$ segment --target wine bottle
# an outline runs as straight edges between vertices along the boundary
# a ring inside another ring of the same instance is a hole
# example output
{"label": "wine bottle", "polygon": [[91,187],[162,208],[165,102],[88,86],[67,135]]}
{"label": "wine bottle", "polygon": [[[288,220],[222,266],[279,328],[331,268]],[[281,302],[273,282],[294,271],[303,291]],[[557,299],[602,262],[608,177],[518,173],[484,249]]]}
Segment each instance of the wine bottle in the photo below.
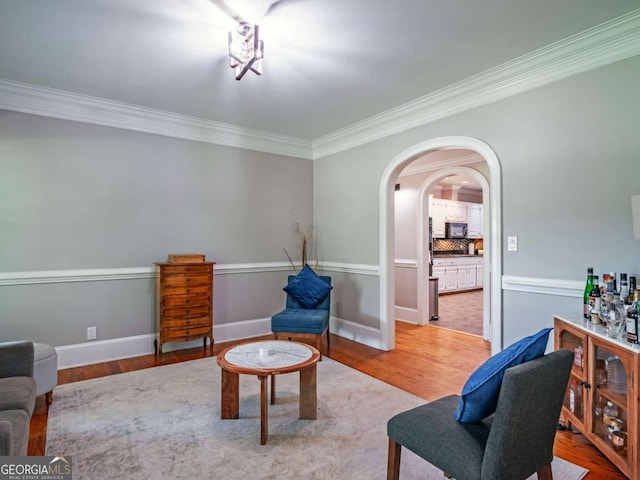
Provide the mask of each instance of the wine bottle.
{"label": "wine bottle", "polygon": [[590,319],[590,310],[591,310],[589,302],[589,295],[593,287],[593,268],[589,267],[587,270],[587,280],[586,285],[584,290],[583,301],[583,315],[585,319]]}
{"label": "wine bottle", "polygon": [[638,330],[638,322],[640,306],[640,290],[635,289],[633,294],[634,300],[631,306],[627,307],[626,330],[626,334],[628,342],[635,344],[639,343]]}
{"label": "wine bottle", "polygon": [[626,305],[631,305],[633,301],[633,298],[634,292],[636,288],[636,277],[634,276],[630,276],[629,279],[629,293],[628,298],[624,300]]}
{"label": "wine bottle", "polygon": [[620,276],[620,300],[624,303],[626,303],[630,292],[629,289],[629,285],[627,279],[627,274],[625,273],[621,273]]}
{"label": "wine bottle", "polygon": [[593,286],[589,296],[590,314],[592,323],[598,324],[601,323],[599,315],[601,310],[601,294],[599,284],[599,279],[598,275],[593,275]]}

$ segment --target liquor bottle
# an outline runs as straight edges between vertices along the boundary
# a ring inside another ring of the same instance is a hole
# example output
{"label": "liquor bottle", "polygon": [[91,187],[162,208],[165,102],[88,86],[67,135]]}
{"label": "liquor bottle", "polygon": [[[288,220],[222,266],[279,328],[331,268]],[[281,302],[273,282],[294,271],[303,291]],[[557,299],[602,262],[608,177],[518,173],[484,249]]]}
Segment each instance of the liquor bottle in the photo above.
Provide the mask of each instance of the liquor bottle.
{"label": "liquor bottle", "polygon": [[635,344],[639,343],[638,330],[638,318],[639,316],[638,311],[640,308],[640,290],[636,289],[633,296],[634,298],[632,305],[628,306],[627,310],[626,327],[626,332],[627,342]]}
{"label": "liquor bottle", "polygon": [[593,287],[593,268],[589,267],[587,270],[587,280],[584,292],[583,299],[583,315],[585,319],[590,319],[590,312],[589,295]]}
{"label": "liquor bottle", "polygon": [[635,276],[631,276],[630,278],[629,276],[629,293],[628,298],[624,300],[626,305],[631,305],[633,302],[633,298],[634,292],[636,288],[636,278]]}
{"label": "liquor bottle", "polygon": [[572,413],[581,419],[583,415],[583,408],[582,393],[583,387],[579,384],[577,379],[573,378],[570,384],[569,389],[569,408]]}
{"label": "liquor bottle", "polygon": [[620,276],[620,300],[625,304],[629,295],[629,285],[627,279],[627,274],[625,273],[621,273]]}
{"label": "liquor bottle", "polygon": [[593,285],[592,289],[589,294],[590,315],[592,323],[598,324],[601,323],[599,317],[601,309],[601,294],[599,284],[599,279],[598,275],[593,275]]}
{"label": "liquor bottle", "polygon": [[612,295],[613,293],[616,289],[616,276],[614,272],[612,272],[607,275],[605,273],[603,280],[606,292]]}

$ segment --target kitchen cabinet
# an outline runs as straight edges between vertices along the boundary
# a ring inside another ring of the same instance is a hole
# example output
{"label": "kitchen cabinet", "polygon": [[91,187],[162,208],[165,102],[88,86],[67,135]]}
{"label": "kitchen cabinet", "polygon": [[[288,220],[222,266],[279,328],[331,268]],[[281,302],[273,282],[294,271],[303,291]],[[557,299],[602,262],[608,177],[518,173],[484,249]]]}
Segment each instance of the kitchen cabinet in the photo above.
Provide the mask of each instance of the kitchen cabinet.
{"label": "kitchen cabinet", "polygon": [[430,203],[430,216],[432,219],[432,233],[434,238],[445,238],[446,230],[446,222],[468,223],[468,238],[483,238],[483,227],[482,223],[483,217],[483,205],[436,198],[431,198]]}
{"label": "kitchen cabinet", "polygon": [[480,275],[480,284],[478,284],[478,267],[482,267],[482,257],[472,256],[445,256],[447,257],[435,258],[432,272],[433,276],[437,276],[439,279],[438,285],[440,293],[445,292],[458,291],[482,287],[482,278]]}
{"label": "kitchen cabinet", "polygon": [[445,238],[446,208],[446,203],[441,199],[432,199],[430,207],[430,215],[432,219],[432,232],[433,238]]}
{"label": "kitchen cabinet", "polygon": [[483,266],[482,264],[480,265],[476,265],[476,286],[479,287],[483,287]]}
{"label": "kitchen cabinet", "polygon": [[465,204],[460,202],[448,200],[445,205],[445,220],[448,222],[467,222],[467,209]]}
{"label": "kitchen cabinet", "polygon": [[[607,336],[604,328],[600,325],[594,325],[578,316],[573,320],[555,316],[554,321],[555,349],[565,348],[574,351],[574,361],[562,409],[561,420],[577,429],[631,480],[640,480],[639,435],[638,415],[640,403],[640,389],[638,385],[638,374],[640,370],[640,350],[624,340],[613,339]],[[624,433],[619,435],[615,431],[626,432],[625,443],[616,445],[616,439],[624,437]],[[610,408],[618,412],[613,415],[605,414],[605,409]]]}
{"label": "kitchen cabinet", "polygon": [[434,265],[432,269],[432,274],[434,277],[438,277],[438,291],[439,293],[444,291],[444,287],[445,269],[444,267],[437,267]]}
{"label": "kitchen cabinet", "polygon": [[447,291],[458,290],[458,267],[445,267],[444,284],[444,290]]}
{"label": "kitchen cabinet", "polygon": [[468,238],[483,238],[482,223],[483,206],[480,204],[467,204],[467,210]]}
{"label": "kitchen cabinet", "polygon": [[472,265],[468,266],[458,266],[458,289],[462,289],[475,288],[477,284],[476,283],[476,265]]}

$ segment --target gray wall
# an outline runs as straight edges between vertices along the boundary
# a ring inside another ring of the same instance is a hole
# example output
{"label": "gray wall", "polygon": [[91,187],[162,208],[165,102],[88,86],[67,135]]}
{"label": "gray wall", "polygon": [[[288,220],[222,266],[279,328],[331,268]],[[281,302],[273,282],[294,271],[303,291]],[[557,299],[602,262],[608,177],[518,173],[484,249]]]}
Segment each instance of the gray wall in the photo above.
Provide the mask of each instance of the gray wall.
{"label": "gray wall", "polygon": [[[151,267],[154,261],[165,261],[168,253],[202,253],[218,264],[287,262],[283,247],[295,258],[299,257],[298,243],[290,228],[296,217],[303,226],[312,223],[312,161],[5,111],[0,113],[0,272]],[[61,345],[86,341],[86,326],[98,326],[98,340],[150,333],[154,332],[152,279],[144,279],[32,285],[0,286],[1,340],[25,338]],[[288,271],[272,273],[216,275],[215,306],[216,324],[269,317],[284,305],[283,287]]]}
{"label": "gray wall", "polygon": [[[640,193],[640,136],[636,133],[640,118],[640,56],[311,162],[281,156],[9,112],[0,112],[0,272],[149,266],[169,253],[200,252],[220,264],[285,261],[282,248],[297,253],[297,243],[289,227],[296,216],[304,226],[313,222],[318,229],[318,257],[328,262],[379,265],[380,180],[386,166],[404,150],[432,138],[456,135],[480,138],[496,151],[502,167],[503,274],[508,275],[582,281],[587,265],[598,271],[640,273],[640,243],[632,238],[630,195]],[[2,340],[26,337],[59,345],[84,341],[87,326],[98,325],[98,339],[153,333],[151,283],[146,279],[0,287],[0,320]],[[221,324],[269,316],[284,304],[281,289],[288,272],[216,275],[216,321]],[[506,291],[503,299],[505,344],[552,322],[552,312],[566,313],[568,304],[580,309],[580,299]],[[379,279],[375,276],[334,272],[333,313],[343,319],[373,327],[379,327]],[[519,236],[519,252],[506,252],[505,238],[509,235]]]}
{"label": "gray wall", "polygon": [[[640,56],[630,59],[388,137],[314,161],[314,219],[319,229],[331,233],[330,240],[319,245],[323,257],[356,263],[379,264],[379,186],[385,166],[407,148],[433,138],[458,135],[480,138],[495,150],[502,167],[503,274],[508,275],[582,281],[589,265],[597,271],[640,272],[640,243],[632,237],[630,196],[640,192],[640,136],[637,132],[640,121]],[[549,312],[566,309],[567,301],[562,297],[528,294],[534,301],[520,302],[521,294],[507,291],[504,295],[504,344],[553,322]],[[519,252],[506,252],[506,238],[509,234],[519,236]],[[544,310],[529,307],[544,301]],[[576,312],[580,309],[581,300],[576,298]]]}

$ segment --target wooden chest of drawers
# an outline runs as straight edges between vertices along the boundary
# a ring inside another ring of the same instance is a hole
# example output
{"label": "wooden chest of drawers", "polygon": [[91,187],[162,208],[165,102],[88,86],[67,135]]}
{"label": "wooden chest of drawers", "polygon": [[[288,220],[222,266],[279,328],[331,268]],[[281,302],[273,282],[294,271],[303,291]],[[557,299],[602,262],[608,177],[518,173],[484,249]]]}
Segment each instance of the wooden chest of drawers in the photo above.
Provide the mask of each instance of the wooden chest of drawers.
{"label": "wooden chest of drawers", "polygon": [[215,262],[180,263],[156,262],[155,266],[156,274],[156,326],[155,351],[162,353],[163,344],[167,342],[188,341],[203,338],[203,345],[206,349],[206,340],[210,339],[211,348],[213,348],[213,270]]}

